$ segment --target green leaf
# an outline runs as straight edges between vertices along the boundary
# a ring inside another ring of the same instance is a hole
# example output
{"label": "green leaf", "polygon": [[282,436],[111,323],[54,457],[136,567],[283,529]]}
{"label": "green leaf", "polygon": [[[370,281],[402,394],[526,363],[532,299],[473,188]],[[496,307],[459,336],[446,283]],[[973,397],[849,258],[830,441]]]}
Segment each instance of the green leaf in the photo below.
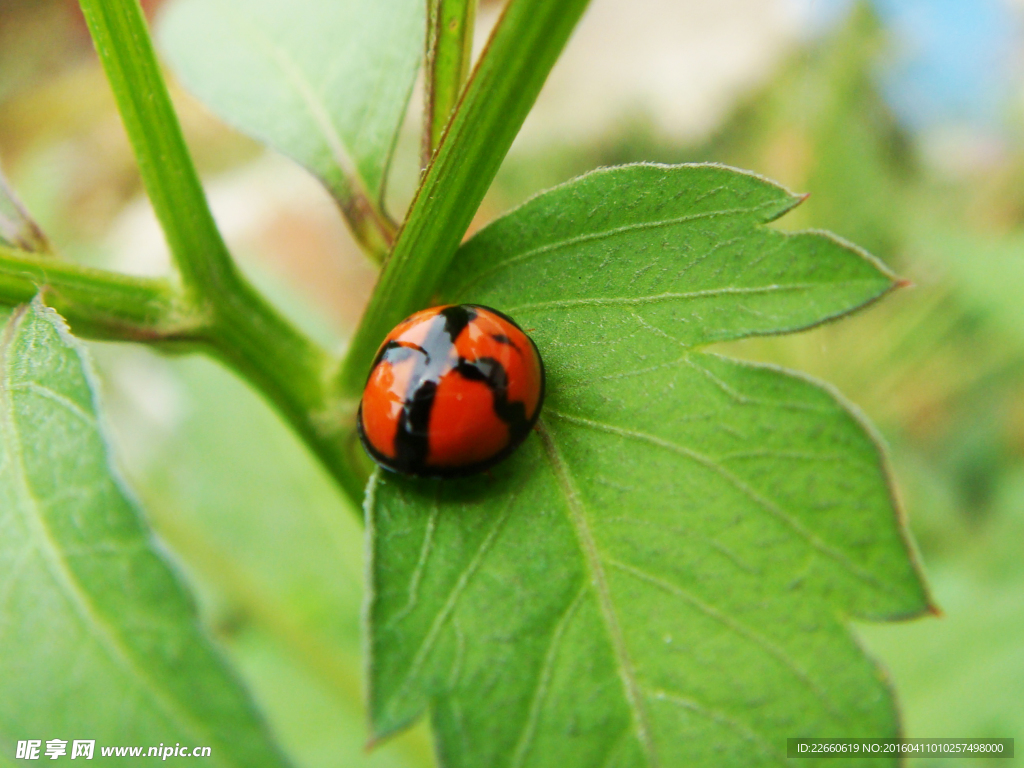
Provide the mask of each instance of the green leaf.
{"label": "green leaf", "polygon": [[[894,278],[879,262],[825,232],[786,234],[756,225],[777,219],[802,199],[761,178],[719,166],[663,166],[642,164],[594,172],[534,199],[479,233],[459,253],[445,297],[460,301],[481,296],[528,325],[543,316],[542,339],[576,335],[584,326],[600,320],[602,327],[577,351],[590,362],[589,375],[604,367],[649,361],[652,343],[657,350],[708,344],[756,335],[799,330],[838,316],[879,297],[893,287]],[[616,339],[616,334],[629,334],[628,343]]]}
{"label": "green leaf", "polygon": [[878,446],[860,418],[829,389],[778,369],[741,363],[694,349],[710,342],[805,328],[858,308],[892,289],[893,278],[868,256],[824,233],[785,234],[762,227],[801,199],[760,178],[720,166],[641,166],[598,171],[536,198],[479,233],[459,251],[445,300],[483,302],[508,312],[530,330],[546,361],[548,394],[537,433],[490,477],[428,483],[378,474],[366,503],[372,550],[370,620],[371,719],[378,738],[394,732],[430,707],[444,764],[451,766],[751,766],[783,763],[787,736],[895,735],[899,727],[892,697],[880,670],[862,653],[844,625],[849,618],[885,619],[915,615],[928,608],[927,596],[912,559]]}
{"label": "green leaf", "polygon": [[50,254],[51,248],[45,235],[28,213],[18,198],[2,173],[0,173],[0,245],[42,254]]}
{"label": "green leaf", "polygon": [[37,302],[14,311],[0,336],[0,696],[0,749],[12,755],[16,740],[29,738],[94,739],[100,745],[177,743],[210,746],[215,764],[227,766],[279,766],[284,764],[244,691],[199,629],[193,604],[147,534],[134,503],[110,466],[106,445],[99,425],[93,385],[82,349],[67,333],[57,314]]}
{"label": "green leaf", "polygon": [[363,238],[376,236],[373,246],[382,250],[394,232],[382,209],[387,170],[421,58],[425,35],[424,0],[255,0],[177,0],[166,13],[161,24],[161,40],[176,71],[187,87],[229,123],[297,160],[324,181]]}

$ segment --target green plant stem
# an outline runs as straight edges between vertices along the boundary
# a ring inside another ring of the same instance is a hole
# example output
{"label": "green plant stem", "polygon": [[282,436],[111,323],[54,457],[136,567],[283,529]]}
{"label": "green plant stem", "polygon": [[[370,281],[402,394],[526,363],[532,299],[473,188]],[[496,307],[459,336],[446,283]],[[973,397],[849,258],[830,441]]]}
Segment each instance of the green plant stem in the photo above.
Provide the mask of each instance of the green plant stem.
{"label": "green plant stem", "polygon": [[339,381],[341,393],[358,398],[376,349],[389,330],[406,315],[429,304],[491,182],[561,50],[586,7],[588,0],[510,0],[471,76],[415,198],[346,357]]}
{"label": "green plant stem", "polygon": [[233,290],[239,278],[214,221],[188,151],[164,81],[160,72],[138,0],[80,0],[80,4],[114,95],[137,160],[144,185],[166,236],[174,260],[187,290],[209,298]]}
{"label": "green plant stem", "polygon": [[137,158],[142,179],[165,234],[184,286],[184,303],[197,307],[205,323],[177,342],[197,345],[228,363],[264,392],[317,454],[357,505],[361,504],[364,474],[351,449],[356,403],[338,398],[326,382],[337,364],[323,350],[279,315],[237,271],[214,221],[186,145],[165,84],[160,73],[139,0],[79,0]]}
{"label": "green plant stem", "polygon": [[196,310],[185,303],[168,280],[133,277],[72,264],[37,254],[0,245],[0,303],[12,305],[29,301],[42,292],[47,304],[60,312],[79,335],[92,338],[152,342],[187,337],[203,325],[204,319]]}
{"label": "green plant stem", "polygon": [[428,18],[425,75],[426,89],[422,157],[422,167],[427,168],[440,141],[443,132],[454,109],[469,71],[472,55],[473,34],[476,12],[476,0],[428,0]]}

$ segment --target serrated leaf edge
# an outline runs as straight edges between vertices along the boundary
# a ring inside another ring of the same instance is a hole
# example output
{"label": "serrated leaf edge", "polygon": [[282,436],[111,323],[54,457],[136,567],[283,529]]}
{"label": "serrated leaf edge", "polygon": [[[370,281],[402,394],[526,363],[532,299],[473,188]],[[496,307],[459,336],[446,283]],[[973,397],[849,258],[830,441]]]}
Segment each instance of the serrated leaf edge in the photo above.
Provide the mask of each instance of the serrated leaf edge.
{"label": "serrated leaf edge", "polygon": [[704,350],[700,353],[725,360],[731,364],[758,370],[768,370],[806,383],[826,393],[844,413],[850,416],[874,446],[878,469],[885,481],[894,518],[907,557],[917,578],[923,603],[921,610],[904,613],[851,615],[843,618],[877,622],[890,622],[910,620],[927,615],[939,616],[942,612],[935,602],[925,575],[921,556],[916,544],[910,533],[909,521],[897,487],[895,483],[887,443],[878,430],[861,409],[832,384],[801,371],[770,363],[747,361]]}
{"label": "serrated leaf edge", "polygon": [[778,191],[788,199],[781,211],[764,221],[769,223],[784,215],[804,201],[808,195],[794,193],[784,186],[769,178],[753,171],[715,162],[681,163],[677,164],[650,162],[645,161],[609,166],[600,166],[553,186],[537,192],[505,212],[474,234],[475,238],[502,220],[529,206],[537,200],[547,195],[570,187],[582,181],[593,177],[635,168],[648,168],[666,170],[699,169],[712,169],[730,172],[753,179]]}

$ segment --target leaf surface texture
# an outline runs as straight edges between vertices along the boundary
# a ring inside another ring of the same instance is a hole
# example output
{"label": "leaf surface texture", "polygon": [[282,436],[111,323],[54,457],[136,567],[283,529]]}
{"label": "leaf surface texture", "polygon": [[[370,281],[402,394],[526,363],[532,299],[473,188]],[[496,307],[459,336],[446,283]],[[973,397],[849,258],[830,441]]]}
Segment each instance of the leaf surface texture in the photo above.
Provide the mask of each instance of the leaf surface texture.
{"label": "leaf surface texture", "polygon": [[378,473],[367,498],[372,591],[369,603],[371,718],[377,736],[390,734],[430,708],[444,764],[452,767],[784,765],[786,736],[897,735],[896,709],[882,673],[849,636],[846,620],[909,617],[927,609],[927,597],[907,543],[879,448],[866,425],[836,393],[801,376],[700,351],[708,343],[807,328],[859,308],[891,290],[895,279],[868,255],[826,233],[785,234],[765,226],[801,199],[762,178],[718,166],[635,166],[597,171],[539,196],[473,236],[457,256],[445,300],[486,304],[508,313],[532,334],[546,362],[548,394],[537,433],[492,476],[429,483]]}

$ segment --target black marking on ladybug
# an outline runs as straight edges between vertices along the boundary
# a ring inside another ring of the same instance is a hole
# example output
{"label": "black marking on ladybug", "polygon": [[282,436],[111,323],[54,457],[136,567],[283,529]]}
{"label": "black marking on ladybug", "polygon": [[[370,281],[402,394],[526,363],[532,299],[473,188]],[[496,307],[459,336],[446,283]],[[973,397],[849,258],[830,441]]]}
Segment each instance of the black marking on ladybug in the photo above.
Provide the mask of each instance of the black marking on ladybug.
{"label": "black marking on ladybug", "polygon": [[490,334],[491,338],[501,344],[510,346],[514,349],[522,356],[522,351],[509,337],[504,334]]}
{"label": "black marking on ladybug", "polygon": [[492,394],[494,410],[499,419],[509,426],[510,438],[514,443],[529,431],[530,425],[526,415],[525,404],[521,402],[508,402],[508,377],[506,371],[499,361],[489,358],[482,358],[473,362],[460,358],[456,371],[468,380],[485,382]]}
{"label": "black marking on ladybug", "polygon": [[[394,440],[395,457],[381,455],[368,440],[363,439],[364,446],[384,468],[419,476],[455,478],[478,473],[500,462],[516,449],[538,420],[545,393],[545,375],[543,361],[532,340],[527,336],[536,354],[541,376],[540,392],[533,417],[527,419],[525,403],[508,401],[508,375],[502,363],[492,358],[483,358],[473,361],[454,355],[456,339],[478,315],[473,305],[453,305],[441,310],[431,322],[422,345],[392,340],[383,346],[371,367],[371,371],[384,361],[392,365],[411,359],[415,360],[409,381],[416,382],[415,388],[406,392]],[[442,378],[454,370],[466,380],[484,382],[492,394],[492,406],[497,417],[509,427],[509,442],[500,452],[484,460],[464,467],[432,467],[427,464],[429,453],[429,422],[437,390]],[[522,350],[505,334],[489,334],[496,342],[513,347],[522,356]],[[521,330],[520,326],[508,316],[492,308],[484,308]],[[361,403],[356,425],[362,435]]]}
{"label": "black marking on ladybug", "polygon": [[395,465],[403,471],[416,471],[425,465],[429,450],[428,430],[430,416],[437,388],[435,381],[427,380],[421,383],[407,400],[399,417],[394,443],[395,451]]}
{"label": "black marking on ladybug", "polygon": [[440,314],[444,319],[444,330],[448,335],[450,340],[450,344],[454,345],[456,340],[461,333],[477,316],[477,312],[468,305],[452,305],[442,310]]}

